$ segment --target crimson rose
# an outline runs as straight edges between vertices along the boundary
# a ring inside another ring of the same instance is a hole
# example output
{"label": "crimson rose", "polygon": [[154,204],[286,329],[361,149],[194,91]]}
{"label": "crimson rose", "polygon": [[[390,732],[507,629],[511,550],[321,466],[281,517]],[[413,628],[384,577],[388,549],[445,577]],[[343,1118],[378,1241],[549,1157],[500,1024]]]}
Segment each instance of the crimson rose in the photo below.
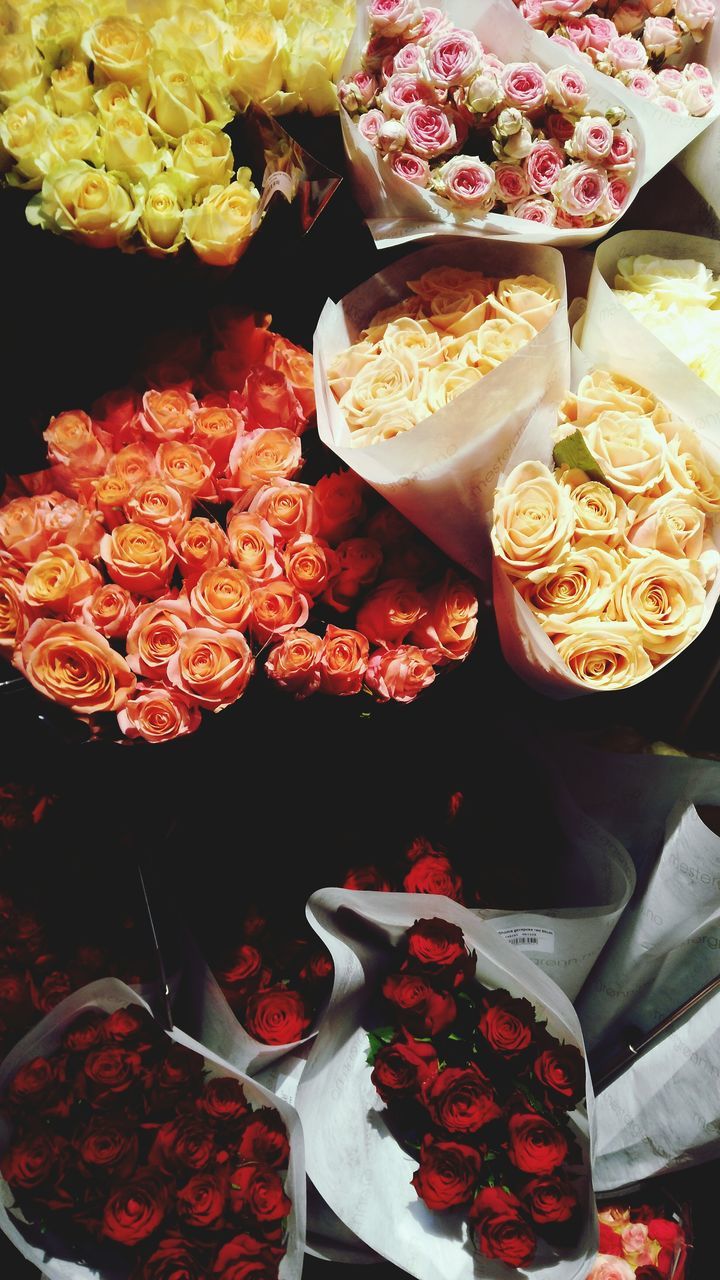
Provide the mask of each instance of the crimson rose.
{"label": "crimson rose", "polygon": [[169,1186],[161,1176],[146,1170],[137,1173],[135,1177],[112,1193],[105,1206],[102,1225],[102,1234],[118,1243],[131,1247],[136,1246],[149,1237],[157,1230],[167,1213],[169,1202]]}
{"label": "crimson rose", "polygon": [[99,1045],[102,1039],[102,1030],[106,1015],[96,1009],[87,1009],[82,1011],[65,1032],[63,1036],[63,1046],[70,1052],[85,1053],[95,1046]]}
{"label": "crimson rose", "polygon": [[207,1269],[206,1259],[196,1254],[191,1244],[181,1236],[170,1235],[160,1242],[148,1259],[139,1274],[138,1280],[205,1280]]}
{"label": "crimson rose", "polygon": [[310,1024],[302,997],[296,992],[279,986],[261,991],[251,996],[247,1003],[245,1015],[245,1024],[249,1033],[261,1042],[274,1045],[294,1043],[303,1038]]}
{"label": "crimson rose", "polygon": [[215,1077],[206,1081],[203,1092],[196,1102],[196,1107],[211,1120],[226,1125],[241,1121],[249,1109],[241,1083],[230,1077]]}
{"label": "crimson rose", "polygon": [[413,1097],[418,1094],[424,1082],[432,1075],[437,1073],[438,1067],[436,1052],[432,1044],[419,1042],[412,1039],[407,1032],[403,1032],[405,1042],[398,1040],[380,1049],[375,1058],[371,1079],[380,1097],[386,1102],[395,1097]]}
{"label": "crimson rose", "polygon": [[481,1189],[472,1206],[469,1217],[476,1249],[486,1257],[498,1260],[516,1268],[527,1264],[532,1260],[536,1247],[536,1239],[533,1229],[522,1215],[520,1203],[513,1194],[498,1187]]}
{"label": "crimson rose", "polygon": [[534,1075],[544,1088],[546,1101],[549,1106],[560,1106],[570,1109],[585,1095],[585,1067],[582,1055],[576,1047],[571,1045],[559,1045],[544,1050],[535,1061],[533,1068]]}
{"label": "crimson rose", "polygon": [[496,990],[483,997],[482,1006],[483,1011],[479,1019],[478,1028],[492,1050],[504,1057],[510,1057],[527,1049],[531,1042],[536,1021],[534,1008],[528,999],[514,998],[506,990]]}
{"label": "crimson rose", "polygon": [[125,1179],[131,1175],[137,1164],[139,1147],[137,1134],[123,1119],[106,1118],[101,1116],[94,1120],[84,1132],[75,1139],[75,1144],[82,1167],[91,1178],[106,1177]]}
{"label": "crimson rose", "polygon": [[463,887],[461,878],[456,874],[448,858],[443,855],[433,854],[426,854],[418,857],[402,882],[406,893],[421,893],[442,895],[461,903],[463,899]]}
{"label": "crimson rose", "polygon": [[286,1168],[289,1160],[290,1148],[286,1130],[281,1117],[277,1111],[271,1108],[261,1108],[247,1117],[245,1121],[235,1148],[236,1154],[244,1161],[265,1164],[275,1168]]}
{"label": "crimson rose", "polygon": [[384,874],[378,867],[368,865],[350,869],[346,874],[342,887],[349,890],[362,891],[391,892],[392,886]]}
{"label": "crimson rose", "polygon": [[423,973],[444,980],[447,985],[457,987],[475,971],[475,956],[468,953],[462,931],[459,927],[441,919],[433,918],[418,921],[406,932],[408,961],[420,966]]}
{"label": "crimson rose", "polygon": [[434,1123],[449,1132],[466,1133],[475,1133],[500,1116],[501,1110],[496,1100],[493,1088],[489,1080],[475,1064],[471,1063],[465,1068],[446,1068],[423,1085],[423,1099]]}
{"label": "crimson rose", "polygon": [[108,1047],[91,1051],[84,1063],[85,1084],[88,1097],[93,1106],[100,1108],[124,1105],[126,1093],[139,1083],[142,1071],[142,1058],[137,1052],[115,1047]]}
{"label": "crimson rose", "polygon": [[220,1226],[225,1207],[226,1195],[226,1183],[220,1177],[205,1173],[197,1173],[177,1193],[177,1211],[180,1218],[189,1226],[201,1228],[214,1228]]}
{"label": "crimson rose", "polygon": [[230,1179],[230,1203],[234,1213],[247,1213],[260,1222],[278,1222],[288,1215],[292,1207],[291,1201],[285,1194],[282,1181],[274,1170],[256,1165],[243,1165],[236,1169]]}
{"label": "crimson rose", "polygon": [[389,976],[384,980],[382,991],[386,999],[396,1007],[399,1020],[410,1032],[420,1036],[432,1036],[443,1030],[452,1023],[456,1015],[456,1003],[449,993],[437,990],[421,976],[404,973]]}
{"label": "crimson rose", "polygon": [[419,1158],[420,1164],[412,1179],[412,1183],[418,1195],[430,1209],[440,1211],[470,1202],[475,1189],[482,1162],[481,1154],[476,1148],[450,1141],[439,1141],[427,1134],[423,1139]]}
{"label": "crimson rose", "polygon": [[509,1158],[516,1167],[523,1172],[535,1175],[549,1175],[566,1159],[568,1152],[568,1143],[562,1131],[543,1117],[535,1113],[520,1113],[510,1117],[508,1124],[510,1143],[508,1152]]}
{"label": "crimson rose", "polygon": [[159,1166],[168,1172],[177,1169],[189,1169],[195,1171],[204,1170],[211,1161],[215,1153],[214,1138],[212,1130],[204,1119],[196,1114],[189,1114],[167,1122],[158,1129],[149,1157],[150,1164]]}
{"label": "crimson rose", "polygon": [[572,1218],[578,1207],[577,1195],[568,1182],[559,1176],[546,1176],[533,1179],[522,1188],[521,1197],[527,1211],[534,1222],[539,1225],[567,1222]]}

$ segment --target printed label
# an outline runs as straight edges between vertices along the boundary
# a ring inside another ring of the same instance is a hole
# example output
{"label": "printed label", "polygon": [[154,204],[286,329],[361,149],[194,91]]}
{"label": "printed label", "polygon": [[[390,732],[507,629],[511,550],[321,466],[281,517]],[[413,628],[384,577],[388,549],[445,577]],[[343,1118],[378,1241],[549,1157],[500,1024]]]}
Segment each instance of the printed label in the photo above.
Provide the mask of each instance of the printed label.
{"label": "printed label", "polygon": [[523,949],[551,954],[555,948],[555,935],[553,930],[537,927],[514,927],[497,930],[498,934],[511,945]]}

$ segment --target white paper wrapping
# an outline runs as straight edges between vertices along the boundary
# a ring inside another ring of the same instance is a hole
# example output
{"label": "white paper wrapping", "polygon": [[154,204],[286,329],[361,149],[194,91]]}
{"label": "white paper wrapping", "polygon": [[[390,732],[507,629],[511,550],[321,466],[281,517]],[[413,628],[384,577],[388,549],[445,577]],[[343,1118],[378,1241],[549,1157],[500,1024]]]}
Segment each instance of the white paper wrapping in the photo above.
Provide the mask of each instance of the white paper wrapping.
{"label": "white paper wrapping", "polygon": [[[583,1050],[581,1029],[570,1002],[554,983],[474,915],[446,898],[429,895],[388,894],[326,889],[311,896],[307,910],[309,920],[331,952],[335,967],[333,997],[302,1076],[296,1102],[305,1130],[308,1175],[333,1212],[373,1250],[420,1280],[505,1280],[506,1267],[477,1256],[463,1239],[460,1214],[437,1216],[426,1209],[409,1183],[416,1164],[386,1129],[382,1104],[374,1089],[366,1059],[368,1040],[362,1021],[366,1002],[386,971],[390,948],[416,919],[439,916],[461,927],[469,944],[477,951],[477,979],[527,997],[547,1015],[550,1032]],[[584,1111],[572,1115],[586,1170],[584,1231],[575,1252],[561,1261],[541,1261],[517,1274],[559,1280],[585,1280],[597,1246],[597,1230],[590,1173],[593,1120],[592,1084],[586,1070],[589,1128]]]}
{"label": "white paper wrapping", "polygon": [[[487,524],[497,477],[531,417],[548,443],[556,418],[556,407],[570,379],[570,350],[564,269],[561,255],[556,250],[468,241],[457,239],[415,252],[381,271],[336,303],[326,302],[315,332],[313,345],[318,429],[322,441],[457,562],[479,575],[489,577],[489,543]],[[538,275],[554,285],[561,301],[550,323],[522,348],[445,407],[400,436],[367,447],[351,448],[351,432],[328,384],[327,369],[333,358],[355,342],[376,312],[408,296],[407,281],[438,265],[458,266],[498,276]]]}
{"label": "white paper wrapping", "polygon": [[718,165],[718,157],[720,153],[720,121],[715,120],[706,131],[686,148],[676,159],[677,166],[699,192],[716,216],[720,218],[720,169]]}
{"label": "white paper wrapping", "polygon": [[[287,1251],[280,1265],[280,1280],[300,1280],[304,1250],[306,1205],[304,1152],[302,1128],[297,1113],[293,1108],[177,1028],[168,1034],[172,1040],[199,1054],[214,1069],[213,1074],[233,1076],[241,1082],[249,1102],[254,1106],[273,1107],[280,1113],[290,1138],[290,1158],[286,1184],[293,1208],[288,1220]],[[4,1091],[9,1081],[20,1066],[36,1057],[52,1053],[60,1043],[64,1029],[86,1008],[96,1008],[109,1012],[136,1003],[151,1013],[148,1005],[132,989],[116,979],[103,979],[88,985],[62,1002],[16,1045],[0,1066],[0,1094]],[[48,1280],[106,1280],[105,1273],[67,1260],[45,1256],[44,1251],[28,1243],[11,1208],[14,1198],[10,1187],[0,1177],[0,1228],[28,1262],[37,1267]],[[10,1138],[10,1127],[3,1121],[0,1125],[0,1150],[4,1150]]]}
{"label": "white paper wrapping", "polygon": [[[533,244],[579,247],[593,242],[607,233],[616,222],[586,228],[558,228],[492,212],[480,218],[456,210],[432,193],[403,180],[381,163],[375,148],[364,138],[348,113],[341,108],[340,119],[353,188],[378,248],[445,234],[461,234]],[[474,31],[487,51],[507,62],[534,60],[544,70],[573,61],[542,35],[540,50],[536,49],[537,35],[521,17],[510,0],[443,0],[442,9],[458,28]],[[590,110],[603,113],[610,107],[623,107],[628,114],[626,124],[637,140],[637,166],[631,180],[631,192],[624,213],[647,176],[645,155],[646,139],[638,121],[634,101],[628,107],[618,94],[614,80],[597,72],[592,79]],[[358,0],[357,24],[340,74],[345,78],[360,69],[362,52],[368,37],[367,0]],[[683,138],[670,154],[674,154],[696,135],[694,131]]]}
{"label": "white paper wrapping", "polygon": [[720,1155],[720,992],[707,999],[596,1098],[597,1139],[593,1174],[597,1191],[612,1190],[632,1182],[707,1161]]}
{"label": "white paper wrapping", "polygon": [[642,896],[628,909],[584,991],[577,1007],[590,1048],[604,1041],[609,1046],[629,1025],[646,1034],[717,976],[720,964],[720,838],[706,826],[694,805],[675,808],[668,823],[667,836],[660,858]]}
{"label": "white paper wrapping", "polygon": [[[583,324],[579,327],[577,339],[580,349],[592,363],[602,365],[646,385],[680,417],[691,423],[699,432],[712,438],[720,445],[720,396],[635,317],[619,298],[612,293],[619,259],[645,254],[678,259],[694,259],[703,263],[716,274],[720,276],[720,241],[668,231],[628,231],[614,236],[596,250],[588,292],[588,300]],[[720,139],[718,135],[714,169],[720,159]]]}

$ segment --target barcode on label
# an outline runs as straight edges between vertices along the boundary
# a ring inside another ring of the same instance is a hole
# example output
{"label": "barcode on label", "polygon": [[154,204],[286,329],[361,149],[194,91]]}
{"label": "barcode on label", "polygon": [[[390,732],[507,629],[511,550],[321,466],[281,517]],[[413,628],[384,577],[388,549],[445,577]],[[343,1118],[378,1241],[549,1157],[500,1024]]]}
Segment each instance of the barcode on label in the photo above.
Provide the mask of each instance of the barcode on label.
{"label": "barcode on label", "polygon": [[517,927],[497,929],[498,934],[510,945],[524,949],[540,951],[546,953],[553,953],[555,949],[555,935],[553,930],[540,927]]}
{"label": "barcode on label", "polygon": [[539,945],[539,940],[537,936],[528,934],[519,934],[512,939],[513,944],[519,946],[535,946]]}

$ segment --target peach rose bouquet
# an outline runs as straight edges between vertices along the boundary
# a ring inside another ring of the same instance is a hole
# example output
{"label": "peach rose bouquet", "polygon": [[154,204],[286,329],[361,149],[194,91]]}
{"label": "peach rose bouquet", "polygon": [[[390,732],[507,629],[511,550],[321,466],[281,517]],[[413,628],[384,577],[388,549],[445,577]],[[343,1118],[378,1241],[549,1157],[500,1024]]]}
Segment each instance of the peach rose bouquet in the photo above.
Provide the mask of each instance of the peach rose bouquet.
{"label": "peach rose bouquet", "polygon": [[719,590],[716,527],[720,516],[720,458],[717,451],[645,389],[618,376],[596,369],[581,380],[576,394],[569,396],[561,407],[552,468],[541,461],[526,460],[513,467],[496,489],[492,529],[496,607],[505,654],[523,675],[530,658],[520,659],[518,630],[533,633],[534,674],[550,681],[550,691],[617,690],[637,683],[688,646],[707,622]]}
{"label": "peach rose bouquet", "polygon": [[208,353],[198,341],[145,371],[144,389],[109,393],[92,410],[59,413],[44,432],[50,468],[10,486],[0,505],[0,648],[38,691],[84,718],[114,712],[124,735],[158,743],[195,731],[204,712],[221,712],[241,697],[261,660],[272,683],[302,699],[317,691],[348,696],[367,688],[377,699],[410,702],[435,679],[437,669],[465,659],[476,638],[478,603],[474,588],[349,471],[323,475],[313,484],[297,480],[304,461],[300,438],[314,410],[310,354],[247,317],[222,312],[214,323],[221,343]]}

